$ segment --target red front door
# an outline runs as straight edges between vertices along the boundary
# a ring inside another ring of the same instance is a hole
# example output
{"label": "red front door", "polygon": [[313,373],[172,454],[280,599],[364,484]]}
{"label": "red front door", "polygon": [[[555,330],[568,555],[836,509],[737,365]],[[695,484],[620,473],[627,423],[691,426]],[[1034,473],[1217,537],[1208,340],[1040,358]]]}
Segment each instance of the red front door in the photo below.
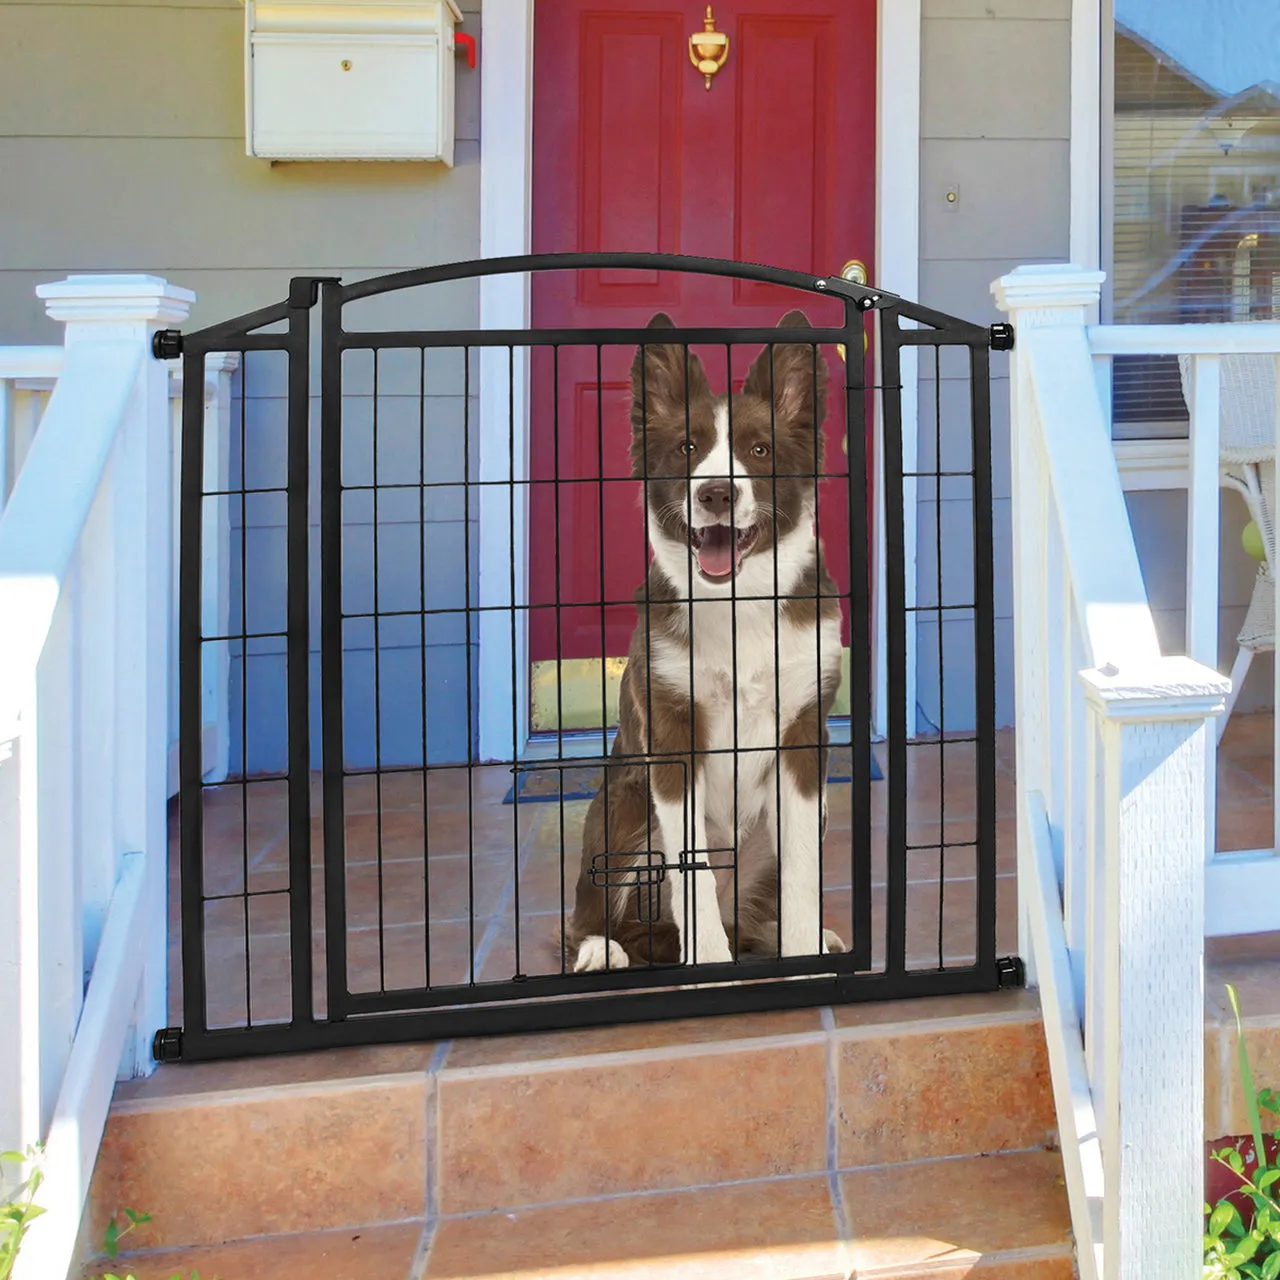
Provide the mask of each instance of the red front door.
{"label": "red front door", "polygon": [[[715,26],[729,36],[729,54],[708,89],[689,57],[689,36],[704,29],[705,4],[687,0],[537,0],[535,11],[533,251],[647,251],[727,258],[831,276],[853,258],[872,268],[874,221],[875,0],[724,0],[714,6]],[[531,464],[531,660],[615,657],[626,654],[636,615],[630,601],[647,569],[644,522],[628,460],[631,349],[605,347],[534,353]],[[688,274],[602,271],[539,273],[533,279],[533,323],[537,328],[643,326],[661,309],[680,326],[773,326],[786,311],[800,304],[815,324],[841,324],[839,305],[771,286]],[[832,479],[820,486],[819,522],[832,572],[843,591],[849,589],[847,481]],[[834,347],[825,352],[832,376],[827,419],[826,471],[845,470],[843,372]],[[734,348],[730,371],[724,349],[699,351],[715,391],[739,385],[757,349]]]}

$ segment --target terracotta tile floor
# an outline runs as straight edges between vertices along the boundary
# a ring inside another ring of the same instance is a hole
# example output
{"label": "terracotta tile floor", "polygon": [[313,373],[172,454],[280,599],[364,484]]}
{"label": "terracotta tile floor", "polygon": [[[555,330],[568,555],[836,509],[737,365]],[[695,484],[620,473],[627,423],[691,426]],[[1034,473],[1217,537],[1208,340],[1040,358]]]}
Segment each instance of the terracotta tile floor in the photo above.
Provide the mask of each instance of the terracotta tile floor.
{"label": "terracotta tile floor", "polygon": [[[164,1280],[191,1272],[231,1280],[268,1276],[275,1280],[608,1280],[842,1280],[855,1273],[890,1280],[959,1280],[969,1274],[1004,1280],[1069,1280],[1074,1274],[1067,1208],[1056,1153],[1029,1151],[845,1175],[779,1178],[693,1190],[644,1194],[442,1219],[269,1237],[229,1244],[134,1253],[121,1259],[138,1280]],[[88,1280],[101,1274],[100,1262],[81,1273]],[[931,1188],[926,1198],[917,1193],[922,1180]]]}
{"label": "terracotta tile floor", "polygon": [[[560,973],[560,903],[571,903],[587,801],[502,803],[512,781],[506,766],[473,769],[468,803],[467,770],[431,771],[424,800],[421,772],[354,777],[346,781],[346,950],[350,989],[359,993]],[[289,886],[286,786],[277,780],[212,787],[206,792],[204,890],[210,1024],[232,1026],[287,1018],[289,1009]],[[907,946],[910,967],[965,963],[974,953],[976,895],[975,820],[975,757],[971,744],[933,741],[909,748]],[[1219,756],[1218,843],[1223,850],[1269,845],[1271,826],[1271,716],[1234,716]],[[997,791],[998,947],[1003,954],[1016,950],[1013,735],[999,737]],[[850,938],[851,880],[850,786],[831,786],[829,825],[824,851],[824,918],[847,942]],[[325,1009],[323,834],[318,777],[312,780],[313,958],[317,1009]],[[883,965],[885,918],[885,835],[887,784],[873,783],[873,966]],[[181,1023],[177,820],[171,838],[171,954],[173,1021]]]}

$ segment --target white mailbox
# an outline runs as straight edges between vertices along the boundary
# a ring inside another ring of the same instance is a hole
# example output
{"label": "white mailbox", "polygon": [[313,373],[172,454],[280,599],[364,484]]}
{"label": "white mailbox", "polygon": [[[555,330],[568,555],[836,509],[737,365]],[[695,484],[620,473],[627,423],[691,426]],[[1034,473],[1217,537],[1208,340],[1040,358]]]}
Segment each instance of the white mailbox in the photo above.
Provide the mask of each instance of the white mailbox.
{"label": "white mailbox", "polygon": [[454,162],[454,30],[463,17],[452,0],[246,0],[245,37],[246,145],[249,155],[278,160],[410,160]]}

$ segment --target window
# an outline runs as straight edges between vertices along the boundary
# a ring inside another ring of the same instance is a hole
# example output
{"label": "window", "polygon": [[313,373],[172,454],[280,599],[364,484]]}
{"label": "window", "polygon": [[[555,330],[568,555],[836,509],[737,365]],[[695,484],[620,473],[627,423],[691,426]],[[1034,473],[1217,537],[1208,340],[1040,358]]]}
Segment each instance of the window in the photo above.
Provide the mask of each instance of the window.
{"label": "window", "polygon": [[[1242,322],[1280,318],[1280,5],[1274,0],[1115,0],[1111,300],[1111,318],[1117,323]],[[1114,366],[1114,415],[1116,436],[1185,436],[1188,421],[1175,357],[1119,358]]]}

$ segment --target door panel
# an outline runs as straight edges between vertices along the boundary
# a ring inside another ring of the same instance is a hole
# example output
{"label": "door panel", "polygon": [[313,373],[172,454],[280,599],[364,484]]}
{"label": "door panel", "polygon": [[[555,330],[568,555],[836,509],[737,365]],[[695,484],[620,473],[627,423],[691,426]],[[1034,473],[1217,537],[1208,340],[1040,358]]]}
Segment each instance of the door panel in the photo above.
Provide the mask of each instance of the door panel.
{"label": "door panel", "polygon": [[[535,12],[533,251],[539,252],[613,250],[669,252],[746,260],[829,276],[851,257],[872,265],[874,205],[875,0],[740,0],[715,6],[716,26],[730,35],[730,55],[708,90],[688,55],[688,36],[702,29],[705,4],[616,0],[604,7],[587,0],[539,0]],[[627,481],[629,349],[538,351],[533,359],[531,657],[535,665],[570,658],[595,686],[596,725],[601,695],[600,659],[625,655],[636,615],[629,600],[644,578],[647,556],[638,484]],[[840,307],[757,283],[676,274],[611,271],[537,274],[532,284],[535,327],[643,326],[661,309],[679,325],[770,326],[799,302],[815,324],[841,324]],[[820,484],[819,523],[833,576],[848,589],[847,481],[833,477]],[[845,470],[843,368],[833,347],[824,352],[831,372],[824,471]],[[725,350],[701,352],[715,391],[739,385],[757,349],[734,348],[730,370]],[[572,616],[555,602],[575,601]]]}

